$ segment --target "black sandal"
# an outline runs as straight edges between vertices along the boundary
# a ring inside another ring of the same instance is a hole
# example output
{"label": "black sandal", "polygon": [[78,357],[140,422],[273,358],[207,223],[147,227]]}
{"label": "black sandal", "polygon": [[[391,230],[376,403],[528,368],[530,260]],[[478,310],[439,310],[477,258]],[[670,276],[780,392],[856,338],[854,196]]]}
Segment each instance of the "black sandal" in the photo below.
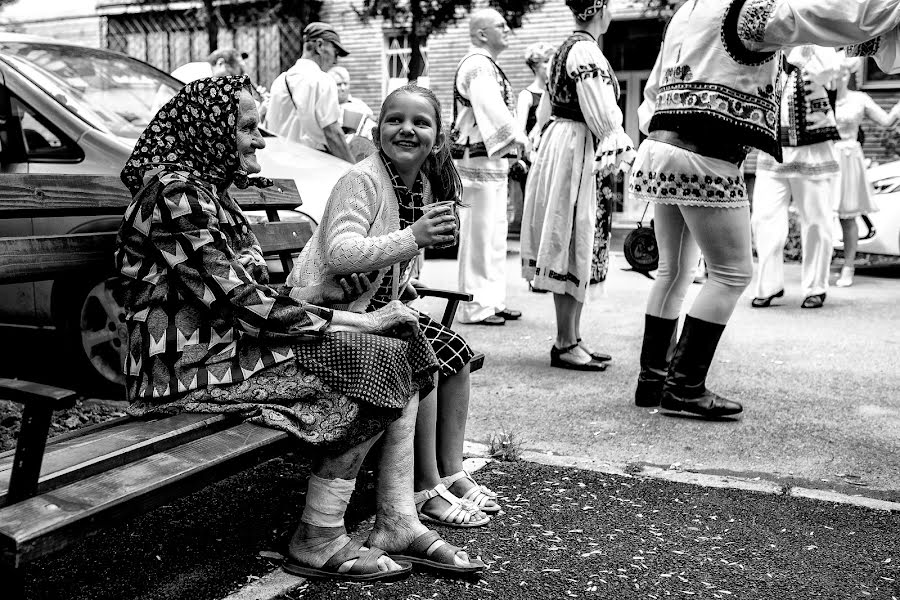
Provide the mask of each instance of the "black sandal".
{"label": "black sandal", "polygon": [[752,298],[751,306],[755,308],[760,308],[769,307],[771,304],[773,299],[780,298],[784,296],[784,290],[780,290],[774,294],[763,298]]}
{"label": "black sandal", "polygon": [[577,345],[582,346],[582,349],[589,354],[594,361],[601,362],[608,362],[612,360],[611,355],[603,353],[597,352],[588,352],[588,350],[581,345],[582,338],[577,338]]}
{"label": "black sandal", "polygon": [[562,355],[567,353],[574,349],[580,347],[577,343],[562,349],[558,348],[554,345],[551,349],[551,366],[554,367],[579,371],[591,371],[595,372],[604,371],[607,367],[606,363],[600,362],[593,359],[587,363],[579,364],[566,361],[561,358]]}

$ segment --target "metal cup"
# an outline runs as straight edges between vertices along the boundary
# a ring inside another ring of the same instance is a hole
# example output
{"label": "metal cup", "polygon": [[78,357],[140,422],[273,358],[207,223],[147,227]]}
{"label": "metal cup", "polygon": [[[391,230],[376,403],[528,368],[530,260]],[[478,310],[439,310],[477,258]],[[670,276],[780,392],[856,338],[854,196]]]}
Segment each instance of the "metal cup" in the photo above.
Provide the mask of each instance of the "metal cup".
{"label": "metal cup", "polygon": [[459,240],[459,229],[460,225],[456,202],[451,200],[449,201],[436,202],[426,205],[426,211],[429,211],[436,207],[446,206],[450,206],[450,212],[453,216],[456,222],[455,224],[454,237],[452,241],[434,245],[430,248],[437,249],[452,247],[457,244]]}

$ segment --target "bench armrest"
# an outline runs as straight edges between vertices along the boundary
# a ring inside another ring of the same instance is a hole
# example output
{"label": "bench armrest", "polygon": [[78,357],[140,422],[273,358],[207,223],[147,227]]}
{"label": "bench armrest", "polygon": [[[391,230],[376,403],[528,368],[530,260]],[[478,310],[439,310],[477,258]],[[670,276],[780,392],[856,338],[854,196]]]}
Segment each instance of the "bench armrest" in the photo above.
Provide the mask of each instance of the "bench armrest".
{"label": "bench armrest", "polygon": [[13,504],[36,494],[39,480],[43,456],[54,410],[70,408],[79,396],[73,391],[33,382],[4,378],[0,378],[0,398],[23,404],[24,407],[12,470],[10,476],[7,504]]}
{"label": "bench armrest", "polygon": [[66,409],[73,406],[78,396],[76,392],[62,388],[23,380],[4,378],[0,378],[0,398],[30,406],[37,406],[49,408],[53,410]]}
{"label": "bench armrest", "polygon": [[447,299],[447,304],[441,322],[446,327],[451,327],[460,301],[470,301],[474,298],[471,294],[454,291],[415,286],[416,291],[420,297],[433,297]]}

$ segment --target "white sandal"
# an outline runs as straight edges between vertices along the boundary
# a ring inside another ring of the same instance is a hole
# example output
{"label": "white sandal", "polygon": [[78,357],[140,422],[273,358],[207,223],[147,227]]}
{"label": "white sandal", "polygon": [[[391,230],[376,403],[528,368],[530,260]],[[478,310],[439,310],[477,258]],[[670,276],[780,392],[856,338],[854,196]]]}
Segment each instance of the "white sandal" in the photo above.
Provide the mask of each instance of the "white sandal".
{"label": "white sandal", "polygon": [[491,514],[499,512],[502,509],[496,501],[498,495],[485,486],[477,484],[473,478],[464,469],[454,474],[441,478],[441,481],[448,489],[457,481],[464,478],[469,480],[473,484],[460,498],[471,502],[484,513]]}
{"label": "white sandal", "polygon": [[[490,517],[481,510],[463,504],[460,499],[450,492],[442,482],[433,488],[414,493],[414,501],[420,521],[429,522],[456,528],[469,528],[483,526],[490,522]],[[429,500],[436,497],[440,497],[451,504],[440,517],[434,517],[423,512],[424,504]]]}

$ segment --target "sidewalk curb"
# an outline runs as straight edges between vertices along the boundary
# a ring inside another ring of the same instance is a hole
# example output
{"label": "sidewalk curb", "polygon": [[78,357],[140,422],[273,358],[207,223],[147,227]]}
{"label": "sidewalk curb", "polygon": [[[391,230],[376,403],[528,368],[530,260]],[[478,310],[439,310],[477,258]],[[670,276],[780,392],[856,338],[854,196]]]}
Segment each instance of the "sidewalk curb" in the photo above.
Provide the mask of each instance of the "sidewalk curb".
{"label": "sidewalk curb", "polygon": [[[308,584],[308,579],[284,572],[283,568],[279,567],[226,596],[221,600],[273,600],[286,594],[299,591]],[[482,451],[480,456],[473,456],[464,460],[464,469],[470,473],[478,471],[492,460],[485,457],[486,452]],[[466,455],[473,454],[467,451]]]}
{"label": "sidewalk curb", "polygon": [[[776,495],[784,495],[833,503],[850,505],[875,510],[900,513],[900,503],[859,496],[854,496],[826,490],[787,486],[778,482],[692,472],[655,467],[601,462],[588,457],[564,456],[551,455],[532,451],[523,451],[521,460],[550,466],[573,467],[626,477],[647,478],[697,485],[704,487],[732,489]],[[488,447],[484,444],[467,442],[464,451],[467,456],[488,456]]]}

